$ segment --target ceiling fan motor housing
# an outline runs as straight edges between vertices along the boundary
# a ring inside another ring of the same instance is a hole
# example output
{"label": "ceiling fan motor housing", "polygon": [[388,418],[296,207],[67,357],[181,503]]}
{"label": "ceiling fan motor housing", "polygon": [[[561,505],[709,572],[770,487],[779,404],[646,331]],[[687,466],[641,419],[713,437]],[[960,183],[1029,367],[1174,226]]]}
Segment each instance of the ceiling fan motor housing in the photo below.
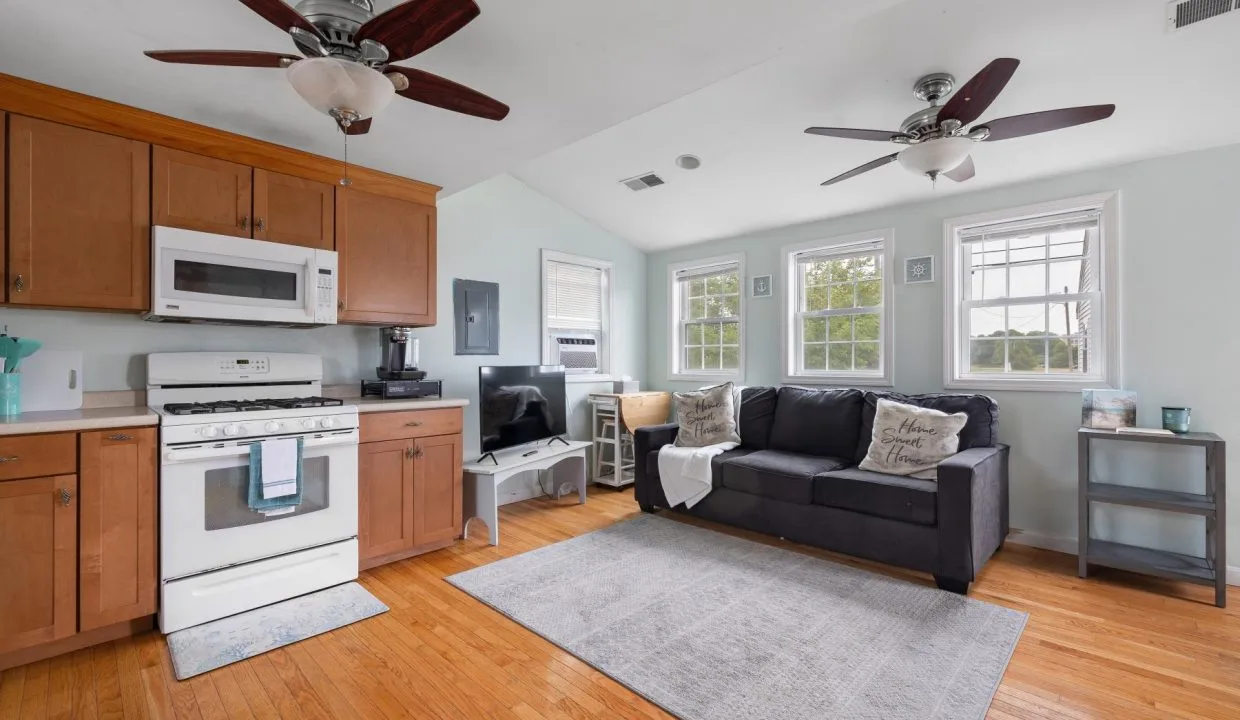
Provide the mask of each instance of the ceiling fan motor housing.
{"label": "ceiling fan motor housing", "polygon": [[[330,54],[345,56],[355,60],[359,52],[353,38],[358,29],[375,15],[371,0],[302,0],[294,8],[320,31],[327,40],[326,48]],[[319,54],[316,48],[306,46],[294,35],[295,41],[303,52],[312,57]]]}

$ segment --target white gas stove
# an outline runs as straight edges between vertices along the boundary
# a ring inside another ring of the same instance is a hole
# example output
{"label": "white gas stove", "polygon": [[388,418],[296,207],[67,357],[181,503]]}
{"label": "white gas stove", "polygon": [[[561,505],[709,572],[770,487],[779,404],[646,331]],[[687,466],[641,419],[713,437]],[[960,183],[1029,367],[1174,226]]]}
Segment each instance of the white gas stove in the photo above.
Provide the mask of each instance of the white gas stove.
{"label": "white gas stove", "polygon": [[[160,627],[166,633],[355,579],[358,573],[358,417],[356,408],[336,399],[321,397],[322,365],[319,356],[277,353],[227,353],[195,352],[148,355],[147,403],[161,416],[160,538],[161,572]],[[251,445],[282,437],[302,440],[302,502],[293,510],[258,512],[248,506]]]}

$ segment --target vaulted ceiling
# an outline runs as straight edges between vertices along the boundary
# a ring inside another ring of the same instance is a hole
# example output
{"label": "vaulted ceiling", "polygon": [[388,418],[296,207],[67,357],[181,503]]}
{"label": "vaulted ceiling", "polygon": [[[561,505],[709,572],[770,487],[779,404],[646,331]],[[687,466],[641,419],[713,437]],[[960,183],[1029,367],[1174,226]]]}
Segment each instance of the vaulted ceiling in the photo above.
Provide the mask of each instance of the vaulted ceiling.
{"label": "vaulted ceiling", "polygon": [[[1229,122],[1240,113],[1234,72],[1240,12],[1168,33],[1163,0],[677,0],[627,0],[621,4],[571,0],[478,0],[483,14],[460,33],[407,63],[476,88],[513,106],[510,117],[499,124],[399,100],[377,118],[370,135],[350,140],[351,161],[442,185],[449,195],[505,171],[641,247],[652,250],[1094,166],[1236,142]],[[101,0],[94,2],[4,2],[6,37],[0,45],[0,71],[326,155],[341,156],[343,142],[330,121],[303,104],[278,70],[173,66],[144,58],[145,49],[211,48],[292,51],[292,41],[235,0]],[[930,184],[894,165],[826,189],[820,181],[897,149],[878,143],[811,137],[800,132],[809,125],[891,128],[922,105],[910,95],[914,79],[929,72],[950,71],[962,82],[996,56],[1018,57],[1023,64],[987,118],[1081,104],[1115,102],[1120,110],[1109,121],[1046,135],[982,145],[975,154],[978,176],[964,185]],[[654,169],[668,184],[635,194],[616,181]],[[682,152],[701,156],[703,168],[690,172],[673,166]]]}

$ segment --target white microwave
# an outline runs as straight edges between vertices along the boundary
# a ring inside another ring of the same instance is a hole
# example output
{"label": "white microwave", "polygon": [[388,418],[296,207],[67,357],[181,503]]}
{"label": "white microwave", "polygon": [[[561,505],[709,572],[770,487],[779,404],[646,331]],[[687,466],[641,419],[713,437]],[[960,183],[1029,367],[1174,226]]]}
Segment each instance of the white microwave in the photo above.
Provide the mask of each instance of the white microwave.
{"label": "white microwave", "polygon": [[338,261],[336,252],[242,238],[225,236],[157,225],[153,229],[151,310],[143,316],[145,320],[299,327],[330,325],[337,323],[337,289]]}

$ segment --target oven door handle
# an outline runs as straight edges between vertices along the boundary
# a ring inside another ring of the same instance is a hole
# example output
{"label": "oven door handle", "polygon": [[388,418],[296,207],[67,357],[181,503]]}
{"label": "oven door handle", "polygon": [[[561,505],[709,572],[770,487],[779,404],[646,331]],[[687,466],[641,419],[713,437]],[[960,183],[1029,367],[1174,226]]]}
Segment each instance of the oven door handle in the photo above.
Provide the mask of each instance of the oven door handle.
{"label": "oven door handle", "polygon": [[[165,452],[163,456],[165,462],[172,463],[186,462],[249,455],[251,442],[239,445],[221,448],[172,449]],[[352,445],[357,445],[359,435],[356,431],[319,438],[306,438],[302,444],[305,450],[325,447]]]}

